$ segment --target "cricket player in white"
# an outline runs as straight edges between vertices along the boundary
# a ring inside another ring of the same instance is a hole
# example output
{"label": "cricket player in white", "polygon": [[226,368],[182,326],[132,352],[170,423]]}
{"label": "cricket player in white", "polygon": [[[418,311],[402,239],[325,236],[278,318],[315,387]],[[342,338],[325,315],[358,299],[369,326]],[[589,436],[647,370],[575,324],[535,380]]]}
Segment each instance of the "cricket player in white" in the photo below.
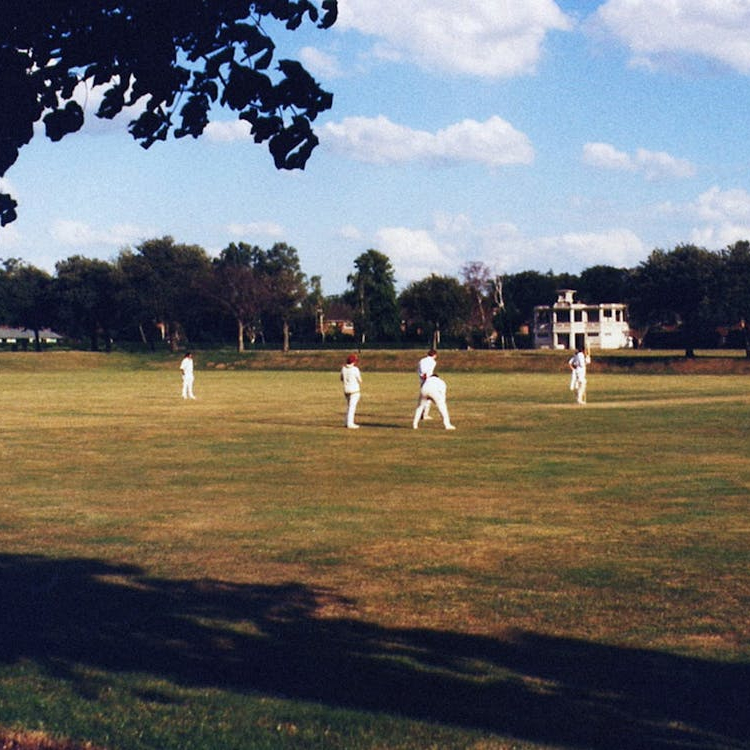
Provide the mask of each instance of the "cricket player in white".
{"label": "cricket player in white", "polygon": [[579,349],[570,359],[568,363],[571,369],[571,378],[570,389],[576,393],[576,399],[578,404],[586,404],[586,389],[587,385],[586,368],[590,359],[585,353],[584,349]]}
{"label": "cricket player in white", "polygon": [[196,399],[193,392],[194,376],[194,363],[191,351],[187,352],[182,360],[180,364],[180,370],[182,373],[182,399]]}
{"label": "cricket player in white", "polygon": [[[430,349],[425,357],[420,359],[418,363],[417,369],[420,385],[420,396],[418,396],[418,404],[421,399],[421,388],[427,379],[433,375],[436,367],[437,351],[434,349]],[[428,401],[424,410],[421,418],[429,420],[433,418],[429,415],[430,407],[430,402]]]}
{"label": "cricket player in white", "polygon": [[420,400],[413,419],[413,428],[418,429],[419,423],[425,409],[431,402],[435,404],[443,419],[443,422],[446,430],[456,430],[455,426],[451,423],[447,407],[446,398],[447,387],[445,381],[435,375],[426,378],[420,390]]}
{"label": "cricket player in white", "polygon": [[348,429],[358,429],[359,425],[355,423],[355,413],[361,394],[361,387],[362,379],[360,370],[357,365],[358,361],[357,355],[349,355],[345,365],[341,368],[340,378],[343,384],[344,394],[347,401],[347,408],[345,424]]}

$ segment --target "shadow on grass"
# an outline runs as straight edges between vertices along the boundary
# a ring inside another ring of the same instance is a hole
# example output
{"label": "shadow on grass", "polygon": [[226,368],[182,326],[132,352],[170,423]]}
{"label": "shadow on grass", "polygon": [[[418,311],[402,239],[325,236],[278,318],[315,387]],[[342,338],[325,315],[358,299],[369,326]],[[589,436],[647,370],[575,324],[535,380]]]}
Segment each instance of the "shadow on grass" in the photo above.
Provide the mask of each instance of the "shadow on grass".
{"label": "shadow on grass", "polygon": [[526,741],[600,750],[750,747],[750,665],[723,663],[520,632],[498,639],[422,629],[390,629],[350,619],[318,619],[315,611],[333,595],[301,585],[247,586],[210,581],[179,581],[147,577],[137,568],[84,559],[58,561],[41,557],[0,555],[0,661],[8,663],[30,658],[58,677],[76,683],[79,665],[118,672],[139,671],[186,685],[265,693],[351,709],[370,710],[512,736]]}

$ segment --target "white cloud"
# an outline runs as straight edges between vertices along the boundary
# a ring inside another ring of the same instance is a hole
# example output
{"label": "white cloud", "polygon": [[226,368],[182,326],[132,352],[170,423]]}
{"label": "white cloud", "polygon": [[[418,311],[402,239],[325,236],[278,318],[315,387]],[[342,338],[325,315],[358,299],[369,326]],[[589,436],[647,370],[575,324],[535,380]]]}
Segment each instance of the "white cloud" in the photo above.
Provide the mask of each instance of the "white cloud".
{"label": "white cloud", "polygon": [[635,172],[643,174],[647,180],[652,181],[664,179],[675,179],[688,178],[694,176],[696,171],[694,165],[688,160],[677,158],[663,151],[652,151],[642,148],[637,149],[634,155],[618,150],[613,146],[606,143],[595,142],[584,144],[582,158],[584,163],[598,168]]}
{"label": "white cloud", "polygon": [[716,185],[698,196],[695,201],[684,203],[667,202],[657,207],[661,213],[668,216],[678,216],[693,222],[697,220],[702,223],[689,230],[689,242],[714,250],[721,249],[740,240],[750,240],[750,193],[743,189],[722,190]]}
{"label": "white cloud", "polygon": [[[12,223],[0,229],[0,253],[4,253],[18,247],[21,241],[21,236],[14,223]],[[2,189],[1,184],[0,189]]]}
{"label": "white cloud", "polygon": [[695,166],[687,160],[674,157],[663,151],[655,152],[640,148],[636,151],[635,162],[638,168],[644,173],[646,178],[651,181],[670,178],[688,178],[694,176],[696,172]]}
{"label": "white cloud", "polygon": [[750,27],[750,0],[608,0],[596,12],[595,19],[630,48],[634,63],[650,66],[658,65],[661,59],[667,59],[675,55],[697,55],[706,59],[717,61],[744,74],[750,74],[750,37],[747,32]]}
{"label": "white cloud", "polygon": [[337,233],[340,238],[347,240],[358,241],[362,239],[363,235],[360,229],[354,225],[348,224],[340,227]]}
{"label": "white cloud", "polygon": [[402,227],[392,227],[379,230],[376,236],[376,243],[379,250],[388,256],[395,270],[398,282],[404,285],[432,274],[446,275],[455,273],[455,259],[449,245],[442,244],[429,231],[422,229],[413,229]]}
{"label": "white cloud", "polygon": [[555,260],[554,267],[561,270],[582,269],[600,264],[621,267],[628,267],[635,264],[644,258],[647,253],[645,245],[635,233],[628,229],[612,229],[604,232],[567,233],[557,236],[543,238],[539,241],[543,249]]}
{"label": "white cloud", "polygon": [[312,75],[328,79],[340,77],[343,73],[338,61],[334,56],[313,47],[306,46],[301,49],[299,53],[299,60]]}
{"label": "white cloud", "polygon": [[261,235],[274,238],[280,238],[284,235],[285,231],[284,227],[277,223],[269,221],[264,222],[239,223],[230,223],[227,227],[227,231],[231,236],[240,237],[244,237]]}
{"label": "white cloud", "polygon": [[208,123],[203,133],[209,141],[225,143],[252,139],[251,126],[246,120],[238,120],[220,121],[213,121]]}
{"label": "white cloud", "polygon": [[553,0],[526,0],[514,3],[500,3],[495,0],[415,0],[339,0],[339,17],[335,29],[352,29],[377,38],[375,53],[387,59],[403,59],[414,62],[427,70],[446,71],[492,78],[513,76],[533,72],[541,55],[545,35],[550,31],[570,29],[572,24]]}
{"label": "white cloud", "polygon": [[632,158],[626,153],[618,150],[613,146],[606,143],[595,142],[591,143],[586,143],[583,148],[583,160],[585,164],[596,167],[618,170],[631,171],[635,169]]}
{"label": "white cloud", "polygon": [[632,230],[616,228],[600,232],[567,233],[553,236],[531,236],[524,234],[515,224],[502,222],[476,227],[469,216],[443,214],[435,217],[432,226],[425,228],[392,227],[381,229],[376,236],[375,247],[388,256],[394,267],[399,285],[403,286],[433,274],[459,276],[461,268],[468,262],[478,261],[484,263],[495,273],[515,273],[525,270],[565,272],[576,273],[588,267],[601,264],[628,267],[636,265],[648,255],[647,247]]}
{"label": "white cloud", "polygon": [[394,123],[382,115],[374,119],[362,117],[349,117],[338,123],[327,123],[319,132],[322,145],[335,151],[346,154],[357,160],[371,163],[388,164],[409,161],[429,150],[429,144],[433,137],[425,131],[416,131]]}
{"label": "white cloud", "polygon": [[103,245],[117,247],[122,247],[142,241],[146,237],[158,234],[154,229],[128,224],[118,224],[108,228],[96,228],[84,222],[65,219],[54,220],[50,232],[54,240],[64,245],[79,246]]}
{"label": "white cloud", "polygon": [[481,123],[468,119],[433,133],[413,129],[394,123],[382,115],[376,118],[354,117],[346,118],[339,123],[327,123],[320,131],[321,143],[329,149],[345,154],[356,160],[378,164],[394,164],[415,161],[435,163],[450,163],[473,162],[495,167],[512,164],[528,164],[533,161],[534,151],[528,137],[496,115]]}
{"label": "white cloud", "polygon": [[722,249],[735,243],[742,240],[750,240],[750,222],[744,224],[737,224],[725,222],[715,226],[708,225],[700,228],[695,228],[691,233],[690,238],[690,242],[698,246],[713,250],[717,250]]}
{"label": "white cloud", "polygon": [[[81,131],[90,135],[105,134],[122,131],[124,122],[128,122],[138,117],[143,110],[143,105],[138,103],[124,108],[114,119],[99,118],[95,116],[103,100],[105,91],[109,88],[110,84],[104,84],[97,86],[91,86],[90,81],[82,81],[75,88],[73,98],[84,110],[85,123]],[[38,123],[36,127],[42,127]],[[141,102],[145,101],[142,97]]]}
{"label": "white cloud", "polygon": [[715,186],[698,196],[694,205],[686,208],[693,215],[697,215],[705,224],[692,230],[690,241],[697,245],[713,249],[721,249],[740,240],[750,240],[750,193],[742,189],[722,190]]}
{"label": "white cloud", "polygon": [[742,189],[720,190],[716,185],[699,196],[696,203],[696,209],[699,216],[706,221],[721,222],[743,220],[750,221],[750,193]]}

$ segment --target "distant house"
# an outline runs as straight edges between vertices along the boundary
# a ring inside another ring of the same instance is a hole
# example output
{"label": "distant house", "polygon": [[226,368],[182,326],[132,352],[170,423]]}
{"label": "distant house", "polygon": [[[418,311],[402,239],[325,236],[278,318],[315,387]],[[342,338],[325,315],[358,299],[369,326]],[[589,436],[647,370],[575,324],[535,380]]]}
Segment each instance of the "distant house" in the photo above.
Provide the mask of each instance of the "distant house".
{"label": "distant house", "polygon": [[[0,344],[16,348],[28,348],[29,345],[33,345],[36,339],[35,332],[29,329],[4,326],[0,326]],[[64,337],[48,328],[39,330],[39,338],[41,343],[46,344],[56,344]]]}
{"label": "distant house", "polygon": [[534,311],[533,340],[535,349],[563,349],[570,350],[582,347],[593,349],[614,349],[632,347],[632,339],[627,318],[627,305],[620,303],[586,304],[574,301],[575,290],[562,289],[557,291],[558,299],[552,306],[535,306]]}
{"label": "distant house", "polygon": [[316,326],[316,333],[325,336],[339,334],[354,336],[355,331],[353,319],[354,315],[353,309],[348,304],[337,302],[331,302],[328,307],[324,315],[321,309],[318,316]]}

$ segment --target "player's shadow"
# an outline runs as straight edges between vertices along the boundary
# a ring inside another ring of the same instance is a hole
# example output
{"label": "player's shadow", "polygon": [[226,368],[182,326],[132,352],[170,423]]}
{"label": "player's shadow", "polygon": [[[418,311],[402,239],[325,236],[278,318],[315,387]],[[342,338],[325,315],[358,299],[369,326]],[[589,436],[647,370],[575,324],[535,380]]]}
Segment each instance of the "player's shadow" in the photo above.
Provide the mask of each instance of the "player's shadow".
{"label": "player's shadow", "polygon": [[10,664],[28,658],[87,695],[93,689],[80,665],[108,671],[146,673],[184,685],[269,693],[333,706],[374,711],[506,735],[542,744],[600,750],[750,748],[750,666],[521,632],[499,639],[426,629],[395,629],[347,618],[321,619],[316,614],[334,595],[302,585],[241,585],[211,581],[184,581],[148,577],[140,569],[88,559],[54,560],[43,557],[0,555],[0,661]]}

